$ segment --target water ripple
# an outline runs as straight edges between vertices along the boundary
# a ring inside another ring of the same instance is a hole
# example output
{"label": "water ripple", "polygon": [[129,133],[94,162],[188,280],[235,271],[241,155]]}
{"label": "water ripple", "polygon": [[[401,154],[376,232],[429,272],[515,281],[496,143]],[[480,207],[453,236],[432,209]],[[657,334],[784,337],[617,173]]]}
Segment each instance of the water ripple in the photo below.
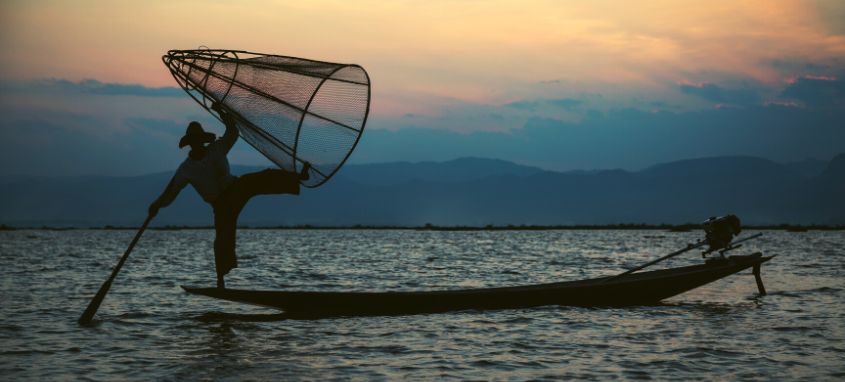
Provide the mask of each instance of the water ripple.
{"label": "water ripple", "polygon": [[[113,286],[92,325],[81,327],[74,322],[135,233],[128,231],[19,231],[0,232],[0,314],[0,375],[9,380],[466,380],[655,379],[659,380],[838,379],[845,377],[845,312],[842,299],[845,288],[845,236],[839,232],[767,233],[763,240],[747,243],[746,251],[777,250],[778,257],[763,267],[763,278],[770,295],[758,298],[754,278],[742,273],[651,306],[611,309],[561,307],[389,317],[368,317],[292,320],[273,310],[186,295],[179,285],[214,285],[212,230],[153,231],[146,233]],[[697,239],[697,233],[658,233],[654,231],[529,231],[495,232],[244,230],[239,232],[240,267],[227,278],[228,285],[239,288],[338,291],[426,290],[530,284],[611,275],[679,248]],[[667,267],[700,263],[696,254],[671,260]]]}

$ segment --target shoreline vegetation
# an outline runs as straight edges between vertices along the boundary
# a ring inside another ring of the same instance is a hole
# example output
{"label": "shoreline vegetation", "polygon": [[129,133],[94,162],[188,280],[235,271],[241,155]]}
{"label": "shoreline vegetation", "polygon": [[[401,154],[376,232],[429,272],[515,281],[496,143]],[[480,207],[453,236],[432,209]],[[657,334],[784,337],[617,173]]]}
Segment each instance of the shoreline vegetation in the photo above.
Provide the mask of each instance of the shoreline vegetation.
{"label": "shoreline vegetation", "polygon": [[[561,225],[496,225],[474,226],[443,226],[428,224],[421,226],[375,225],[323,226],[305,224],[301,225],[255,226],[242,225],[237,228],[241,229],[282,230],[406,230],[429,231],[533,231],[556,230],[653,230],[671,232],[688,232],[702,229],[701,224],[655,224],[633,223],[619,223],[621,224]],[[845,231],[845,225],[829,225],[815,224],[807,225],[777,224],[775,225],[748,225],[743,227],[744,230],[782,230],[792,232],[823,231]],[[53,227],[49,226],[15,227],[0,223],[0,231],[29,230],[45,230],[54,231],[77,230],[134,230],[138,228],[133,226],[116,226],[108,225],[96,227]],[[149,227],[149,230],[171,231],[182,230],[213,230],[214,226],[204,226],[166,225]]]}

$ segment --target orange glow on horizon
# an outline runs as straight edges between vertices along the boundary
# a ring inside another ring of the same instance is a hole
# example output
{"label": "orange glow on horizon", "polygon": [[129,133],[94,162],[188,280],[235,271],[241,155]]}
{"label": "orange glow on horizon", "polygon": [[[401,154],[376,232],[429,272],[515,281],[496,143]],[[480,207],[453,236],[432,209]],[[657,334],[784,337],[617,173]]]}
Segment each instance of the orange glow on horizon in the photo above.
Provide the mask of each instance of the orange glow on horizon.
{"label": "orange glow on horizon", "polygon": [[[139,83],[149,86],[175,86],[159,57],[169,49],[188,49],[202,45],[362,64],[372,76],[379,114],[430,113],[436,105],[407,105],[387,98],[381,94],[405,94],[406,99],[450,98],[473,103],[498,103],[520,97],[530,84],[556,80],[640,86],[686,81],[691,73],[726,73],[766,83],[781,83],[787,79],[767,63],[777,60],[827,60],[845,55],[845,37],[822,18],[822,10],[805,1],[714,1],[698,3],[664,0],[633,3],[607,0],[588,2],[573,1],[479,2],[449,1],[416,2],[272,1],[209,2],[196,0],[135,2],[113,1],[59,1],[15,2],[3,5],[0,69],[0,79],[66,78],[72,80],[92,78],[107,82]],[[845,7],[832,1],[828,6]]]}

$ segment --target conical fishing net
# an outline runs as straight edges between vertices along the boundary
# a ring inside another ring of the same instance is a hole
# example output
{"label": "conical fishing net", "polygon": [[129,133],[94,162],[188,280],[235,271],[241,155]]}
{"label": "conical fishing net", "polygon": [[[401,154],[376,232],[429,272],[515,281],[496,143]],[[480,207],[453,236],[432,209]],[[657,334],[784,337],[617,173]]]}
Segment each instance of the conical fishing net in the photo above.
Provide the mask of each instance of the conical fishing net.
{"label": "conical fishing net", "polygon": [[199,49],[195,50],[171,50],[163,57],[163,61],[181,87],[209,112],[213,102],[221,103],[234,117],[241,137],[281,168],[290,171],[299,171],[305,161],[312,163],[311,178],[302,184],[308,187],[316,187],[324,183],[344,164],[359,140],[367,119],[370,100],[370,82],[366,71],[358,65],[330,63],[297,58],[240,51]]}

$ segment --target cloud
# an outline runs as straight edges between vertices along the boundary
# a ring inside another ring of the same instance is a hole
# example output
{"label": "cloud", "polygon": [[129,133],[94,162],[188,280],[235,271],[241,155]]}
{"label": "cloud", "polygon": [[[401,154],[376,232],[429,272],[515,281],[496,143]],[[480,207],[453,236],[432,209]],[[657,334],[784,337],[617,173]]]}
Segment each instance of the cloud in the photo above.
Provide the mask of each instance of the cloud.
{"label": "cloud", "polygon": [[65,79],[40,79],[42,80],[20,81],[3,81],[0,85],[0,89],[8,91],[51,92],[104,95],[151,97],[185,97],[184,91],[176,87],[149,87],[138,84],[104,83],[93,79],[88,79],[77,82],[70,81]]}
{"label": "cloud", "polygon": [[838,59],[834,59],[823,62],[809,62],[801,60],[777,59],[771,61],[770,66],[781,71],[788,75],[798,73],[811,73],[826,72],[831,70],[838,66],[842,66]]}
{"label": "cloud", "polygon": [[784,89],[780,96],[798,100],[810,107],[825,108],[845,107],[845,81],[836,77],[830,76],[804,76],[794,80],[794,82]]}
{"label": "cloud", "polygon": [[[620,104],[621,96],[558,95],[541,98],[530,98],[504,105],[455,103],[440,114],[372,118],[359,145],[350,158],[352,162],[447,160],[467,156],[496,158],[558,170],[609,168],[641,169],[656,163],[686,158],[725,155],[753,155],[781,161],[799,160],[811,157],[826,159],[845,150],[845,131],[841,127],[845,108],[817,109],[797,105],[824,102],[824,96],[842,100],[841,80],[820,77],[801,77],[784,89],[769,90],[786,98],[733,107],[697,109],[675,105],[680,92],[675,84],[669,97],[643,91],[639,101]],[[0,94],[0,174],[21,173],[46,175],[98,174],[131,175],[176,168],[186,153],[175,148],[188,120],[198,120],[219,134],[221,125],[188,98],[140,97],[128,87],[111,83],[120,92],[97,92],[83,89],[99,89],[101,82],[81,83],[51,79],[50,86],[17,88]],[[735,89],[708,83],[711,87],[689,85],[695,97],[726,105],[753,97],[736,95]],[[272,165],[258,153],[241,140],[229,157],[232,164]],[[54,91],[63,86],[76,90],[73,97]]]}
{"label": "cloud", "polygon": [[[87,174],[110,175],[137,175],[160,171],[174,170],[185,157],[187,150],[180,150],[177,146],[178,139],[184,133],[185,125],[181,120],[142,118],[128,118],[115,120],[93,114],[41,111],[34,113],[30,110],[15,111],[1,108],[4,118],[0,120],[0,175],[16,174],[31,175],[72,175]],[[265,165],[269,163],[240,139],[230,154],[230,161],[240,164]],[[214,122],[208,121],[207,125],[217,127]]]}
{"label": "cloud", "polygon": [[571,110],[585,103],[581,100],[570,98],[561,98],[559,99],[549,99],[527,100],[516,101],[506,104],[505,106],[519,110],[530,111],[534,111],[540,108],[549,106],[564,109]]}
{"label": "cloud", "polygon": [[817,10],[823,25],[832,33],[841,35],[845,33],[845,9],[845,5],[842,1],[836,0],[814,0],[810,2]]}
{"label": "cloud", "polygon": [[[33,113],[29,110],[15,111],[4,110],[5,117],[0,124],[0,174],[66,175],[75,174],[112,174],[116,175],[139,174],[160,170],[178,165],[181,156],[174,142],[176,138],[168,139],[147,129],[137,128],[117,128],[115,124],[126,125],[125,121],[114,121],[94,115],[63,112],[43,112]],[[99,129],[91,129],[92,124]]]}
{"label": "cloud", "polygon": [[554,99],[546,101],[548,104],[566,109],[572,109],[583,104],[583,101],[569,98],[563,99]]}
{"label": "cloud", "polygon": [[[219,135],[223,126],[209,114],[201,109],[178,88],[157,88],[120,84],[107,84],[94,80],[79,82],[60,80],[27,81],[3,82],[0,94],[0,168],[0,174],[60,175],[89,174],[112,175],[134,175],[173,169],[184,159],[185,151],[177,148],[178,139],[184,133],[187,121],[196,120]],[[245,143],[241,142],[234,147],[230,157],[234,163],[261,165],[269,163]],[[166,94],[179,90],[180,98],[173,98]]]}
{"label": "cloud", "polygon": [[679,87],[682,93],[696,96],[706,100],[722,104],[729,104],[746,106],[758,104],[761,98],[758,92],[754,90],[746,88],[742,89],[729,89],[715,84],[709,83],[693,84],[695,83],[681,83]]}
{"label": "cloud", "polygon": [[442,129],[407,128],[394,131],[371,130],[365,134],[350,161],[356,163],[403,161],[446,160],[467,156],[497,158],[557,170],[566,170],[608,168],[641,169],[653,164],[687,158],[733,155],[752,155],[779,161],[795,161],[813,157],[826,160],[845,150],[845,131],[840,126],[845,117],[845,108],[824,114],[806,109],[772,104],[768,106],[754,106],[679,112],[652,112],[633,109],[619,109],[604,113],[594,112],[581,121],[567,122],[552,118],[532,118],[521,128],[503,132],[475,132],[464,134]]}
{"label": "cloud", "polygon": [[541,103],[537,101],[532,101],[522,100],[520,101],[516,101],[506,104],[505,106],[516,109],[520,110],[531,111],[535,110]]}

